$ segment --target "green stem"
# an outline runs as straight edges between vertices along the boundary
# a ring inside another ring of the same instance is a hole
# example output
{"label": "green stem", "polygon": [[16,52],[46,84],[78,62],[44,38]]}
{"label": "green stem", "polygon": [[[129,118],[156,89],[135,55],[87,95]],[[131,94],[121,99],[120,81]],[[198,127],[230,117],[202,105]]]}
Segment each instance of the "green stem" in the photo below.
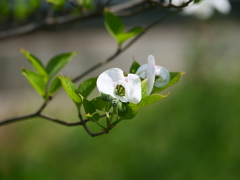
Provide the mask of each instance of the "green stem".
{"label": "green stem", "polygon": [[113,113],[112,113],[110,118],[109,125],[111,125],[112,120],[115,114],[115,110],[113,110]]}

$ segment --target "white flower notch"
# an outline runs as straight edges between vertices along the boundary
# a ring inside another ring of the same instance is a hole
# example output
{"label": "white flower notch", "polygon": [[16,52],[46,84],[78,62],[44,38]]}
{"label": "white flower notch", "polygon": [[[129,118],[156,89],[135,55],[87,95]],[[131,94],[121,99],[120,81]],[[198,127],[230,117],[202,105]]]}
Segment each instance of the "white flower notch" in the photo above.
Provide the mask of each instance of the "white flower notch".
{"label": "white flower notch", "polygon": [[148,57],[148,64],[144,64],[139,67],[136,73],[137,75],[143,79],[147,79],[148,93],[148,95],[151,94],[153,88],[155,85],[158,89],[159,88],[163,87],[169,83],[170,79],[170,74],[168,70],[162,66],[156,65],[155,61],[154,56],[150,55]]}
{"label": "white flower notch", "polygon": [[139,76],[138,76],[134,74],[130,74],[129,73],[127,77],[124,77],[124,74],[122,70],[118,68],[112,68],[110,69],[105,71],[101,74],[100,75],[97,80],[97,87],[100,93],[108,94],[109,95],[120,100],[122,102],[130,102],[136,104],[140,102],[142,97],[141,94],[141,82]]}
{"label": "white flower notch", "polygon": [[[189,15],[193,14],[194,15],[200,19],[204,20],[210,18],[214,12],[214,8],[215,9],[221,13],[226,14],[230,12],[231,8],[230,2],[227,0],[202,0],[198,3],[190,3],[189,6],[183,9],[183,13]],[[172,4],[176,5],[180,5],[185,2],[188,2],[185,0],[172,0]]]}

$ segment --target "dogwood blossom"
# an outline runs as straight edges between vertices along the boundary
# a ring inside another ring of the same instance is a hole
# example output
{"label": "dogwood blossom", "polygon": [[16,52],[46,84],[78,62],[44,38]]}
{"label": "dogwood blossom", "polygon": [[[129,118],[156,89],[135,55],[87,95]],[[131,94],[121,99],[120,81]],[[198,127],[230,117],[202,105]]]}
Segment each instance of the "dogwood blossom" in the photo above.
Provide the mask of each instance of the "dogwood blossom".
{"label": "dogwood blossom", "polygon": [[131,102],[135,104],[139,103],[140,102],[142,97],[141,92],[141,82],[140,77],[134,74],[128,74],[127,77],[124,77],[124,74],[122,70],[118,68],[112,68],[110,69],[105,71],[101,74],[100,75],[97,80],[97,87],[100,93],[108,94],[114,98],[116,98],[123,102]]}
{"label": "dogwood blossom", "polygon": [[[188,15],[192,14],[196,16],[201,19],[206,19],[210,17],[214,12],[214,9],[218,10],[221,13],[226,14],[231,10],[231,6],[228,0],[203,0],[198,3],[190,3],[187,7],[183,9],[183,13]],[[187,2],[187,0],[172,0],[172,4],[176,5],[180,5],[184,2]]]}
{"label": "dogwood blossom", "polygon": [[168,84],[170,80],[170,74],[168,70],[162,66],[156,65],[155,61],[154,56],[150,55],[148,57],[148,64],[144,64],[139,67],[136,73],[138,75],[143,79],[147,79],[148,95],[151,94],[154,85],[155,86],[159,88],[164,86]]}

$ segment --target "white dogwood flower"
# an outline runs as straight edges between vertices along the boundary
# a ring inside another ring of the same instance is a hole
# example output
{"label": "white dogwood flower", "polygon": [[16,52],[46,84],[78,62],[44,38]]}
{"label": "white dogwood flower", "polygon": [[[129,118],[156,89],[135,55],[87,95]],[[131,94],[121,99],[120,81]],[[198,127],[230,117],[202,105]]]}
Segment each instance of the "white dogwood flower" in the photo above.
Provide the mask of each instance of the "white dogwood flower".
{"label": "white dogwood flower", "polygon": [[[192,14],[196,16],[201,19],[205,19],[209,18],[214,12],[214,8],[215,9],[221,13],[226,14],[231,10],[231,6],[228,0],[202,0],[198,3],[191,3],[185,8],[183,8],[183,13],[188,15]],[[172,0],[172,4],[177,5],[181,5],[183,2],[187,2],[187,0]]]}
{"label": "white dogwood flower", "polygon": [[113,97],[118,99],[123,102],[131,102],[135,104],[139,103],[141,100],[142,95],[141,94],[141,82],[139,76],[138,76],[134,74],[130,74],[129,73],[127,77],[124,77],[124,74],[122,70],[118,68],[113,68],[103,72],[98,78],[97,81],[97,87],[100,93],[108,94],[109,95]]}
{"label": "white dogwood flower", "polygon": [[154,56],[150,55],[148,57],[148,64],[144,64],[139,67],[136,73],[138,75],[142,78],[145,79],[147,79],[148,95],[152,93],[151,92],[153,88],[153,86],[155,86],[159,88],[164,86],[168,84],[170,80],[170,75],[169,71],[165,68],[161,66],[155,64],[155,61]]}

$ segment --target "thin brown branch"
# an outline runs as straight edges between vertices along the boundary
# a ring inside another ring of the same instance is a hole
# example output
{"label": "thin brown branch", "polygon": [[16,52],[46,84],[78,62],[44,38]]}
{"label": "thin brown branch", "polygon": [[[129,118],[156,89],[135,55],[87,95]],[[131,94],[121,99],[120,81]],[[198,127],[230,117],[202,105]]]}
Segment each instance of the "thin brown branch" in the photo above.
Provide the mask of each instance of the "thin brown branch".
{"label": "thin brown branch", "polygon": [[76,82],[80,80],[91,72],[108,63],[112,61],[120,54],[126,50],[132,45],[142,36],[146,33],[146,31],[153,27],[157,24],[174,15],[180,12],[180,10],[178,10],[176,11],[171,13],[164,16],[160,18],[154,22],[150,24],[146,27],[145,26],[145,31],[141,33],[130,41],[122,48],[118,48],[115,53],[105,60],[93,66],[78,76],[73,79],[73,80],[71,81]]}
{"label": "thin brown branch", "polygon": [[63,125],[67,126],[71,126],[82,125],[87,122],[89,121],[87,120],[86,120],[75,122],[66,122],[58,119],[54,117],[49,116],[49,115],[40,114],[37,116],[53,122]]}
{"label": "thin brown branch", "polygon": [[[68,122],[61,120],[58,119],[54,117],[48,116],[50,115],[41,114],[41,113],[40,109],[44,106],[40,106],[42,107],[35,113],[25,115],[17,117],[4,120],[0,122],[0,126],[6,125],[8,124],[17,122],[22,120],[26,120],[32,118],[38,117],[43,118],[52,122],[53,122],[63,125],[67,126],[71,126],[84,125],[82,124],[86,125],[87,121],[88,122],[90,121],[87,119],[82,119],[82,116],[81,119],[80,117],[81,121],[75,122]],[[100,116],[100,117],[104,117],[107,115],[103,114],[101,115]],[[93,132],[92,134],[94,134]]]}
{"label": "thin brown branch", "polygon": [[[41,113],[47,105],[49,101],[45,101],[47,102],[44,102],[37,112],[34,114],[40,115],[38,114],[42,114]],[[50,100],[50,99],[49,98],[49,100]]]}
{"label": "thin brown branch", "polygon": [[22,120],[25,120],[39,116],[35,114],[37,113],[32,113],[34,114],[29,114],[13,118],[7,119],[3,121],[0,122],[0,126],[6,125],[11,123],[18,122]]}
{"label": "thin brown branch", "polygon": [[104,130],[100,132],[96,133],[91,132],[86,123],[87,122],[83,122],[85,121],[80,119],[80,123],[81,122],[83,127],[88,134],[93,137],[101,135],[108,133],[108,132]]}
{"label": "thin brown branch", "polygon": [[[108,133],[104,130],[100,132],[96,133],[91,132],[86,123],[87,121],[82,119],[82,116],[80,112],[78,114],[80,121],[81,122],[83,127],[88,134],[93,137],[101,135]],[[101,115],[101,117],[104,117],[104,115]]]}
{"label": "thin brown branch", "polygon": [[104,130],[100,132],[96,133],[91,132],[87,125],[84,123],[82,124],[85,130],[89,135],[93,137],[101,135],[108,133]]}
{"label": "thin brown branch", "polygon": [[122,51],[120,49],[116,49],[118,50],[112,55],[104,61],[101,62],[93,66],[78,76],[76,77],[71,81],[76,82],[78,81],[91,72],[108,63],[116,58]]}

